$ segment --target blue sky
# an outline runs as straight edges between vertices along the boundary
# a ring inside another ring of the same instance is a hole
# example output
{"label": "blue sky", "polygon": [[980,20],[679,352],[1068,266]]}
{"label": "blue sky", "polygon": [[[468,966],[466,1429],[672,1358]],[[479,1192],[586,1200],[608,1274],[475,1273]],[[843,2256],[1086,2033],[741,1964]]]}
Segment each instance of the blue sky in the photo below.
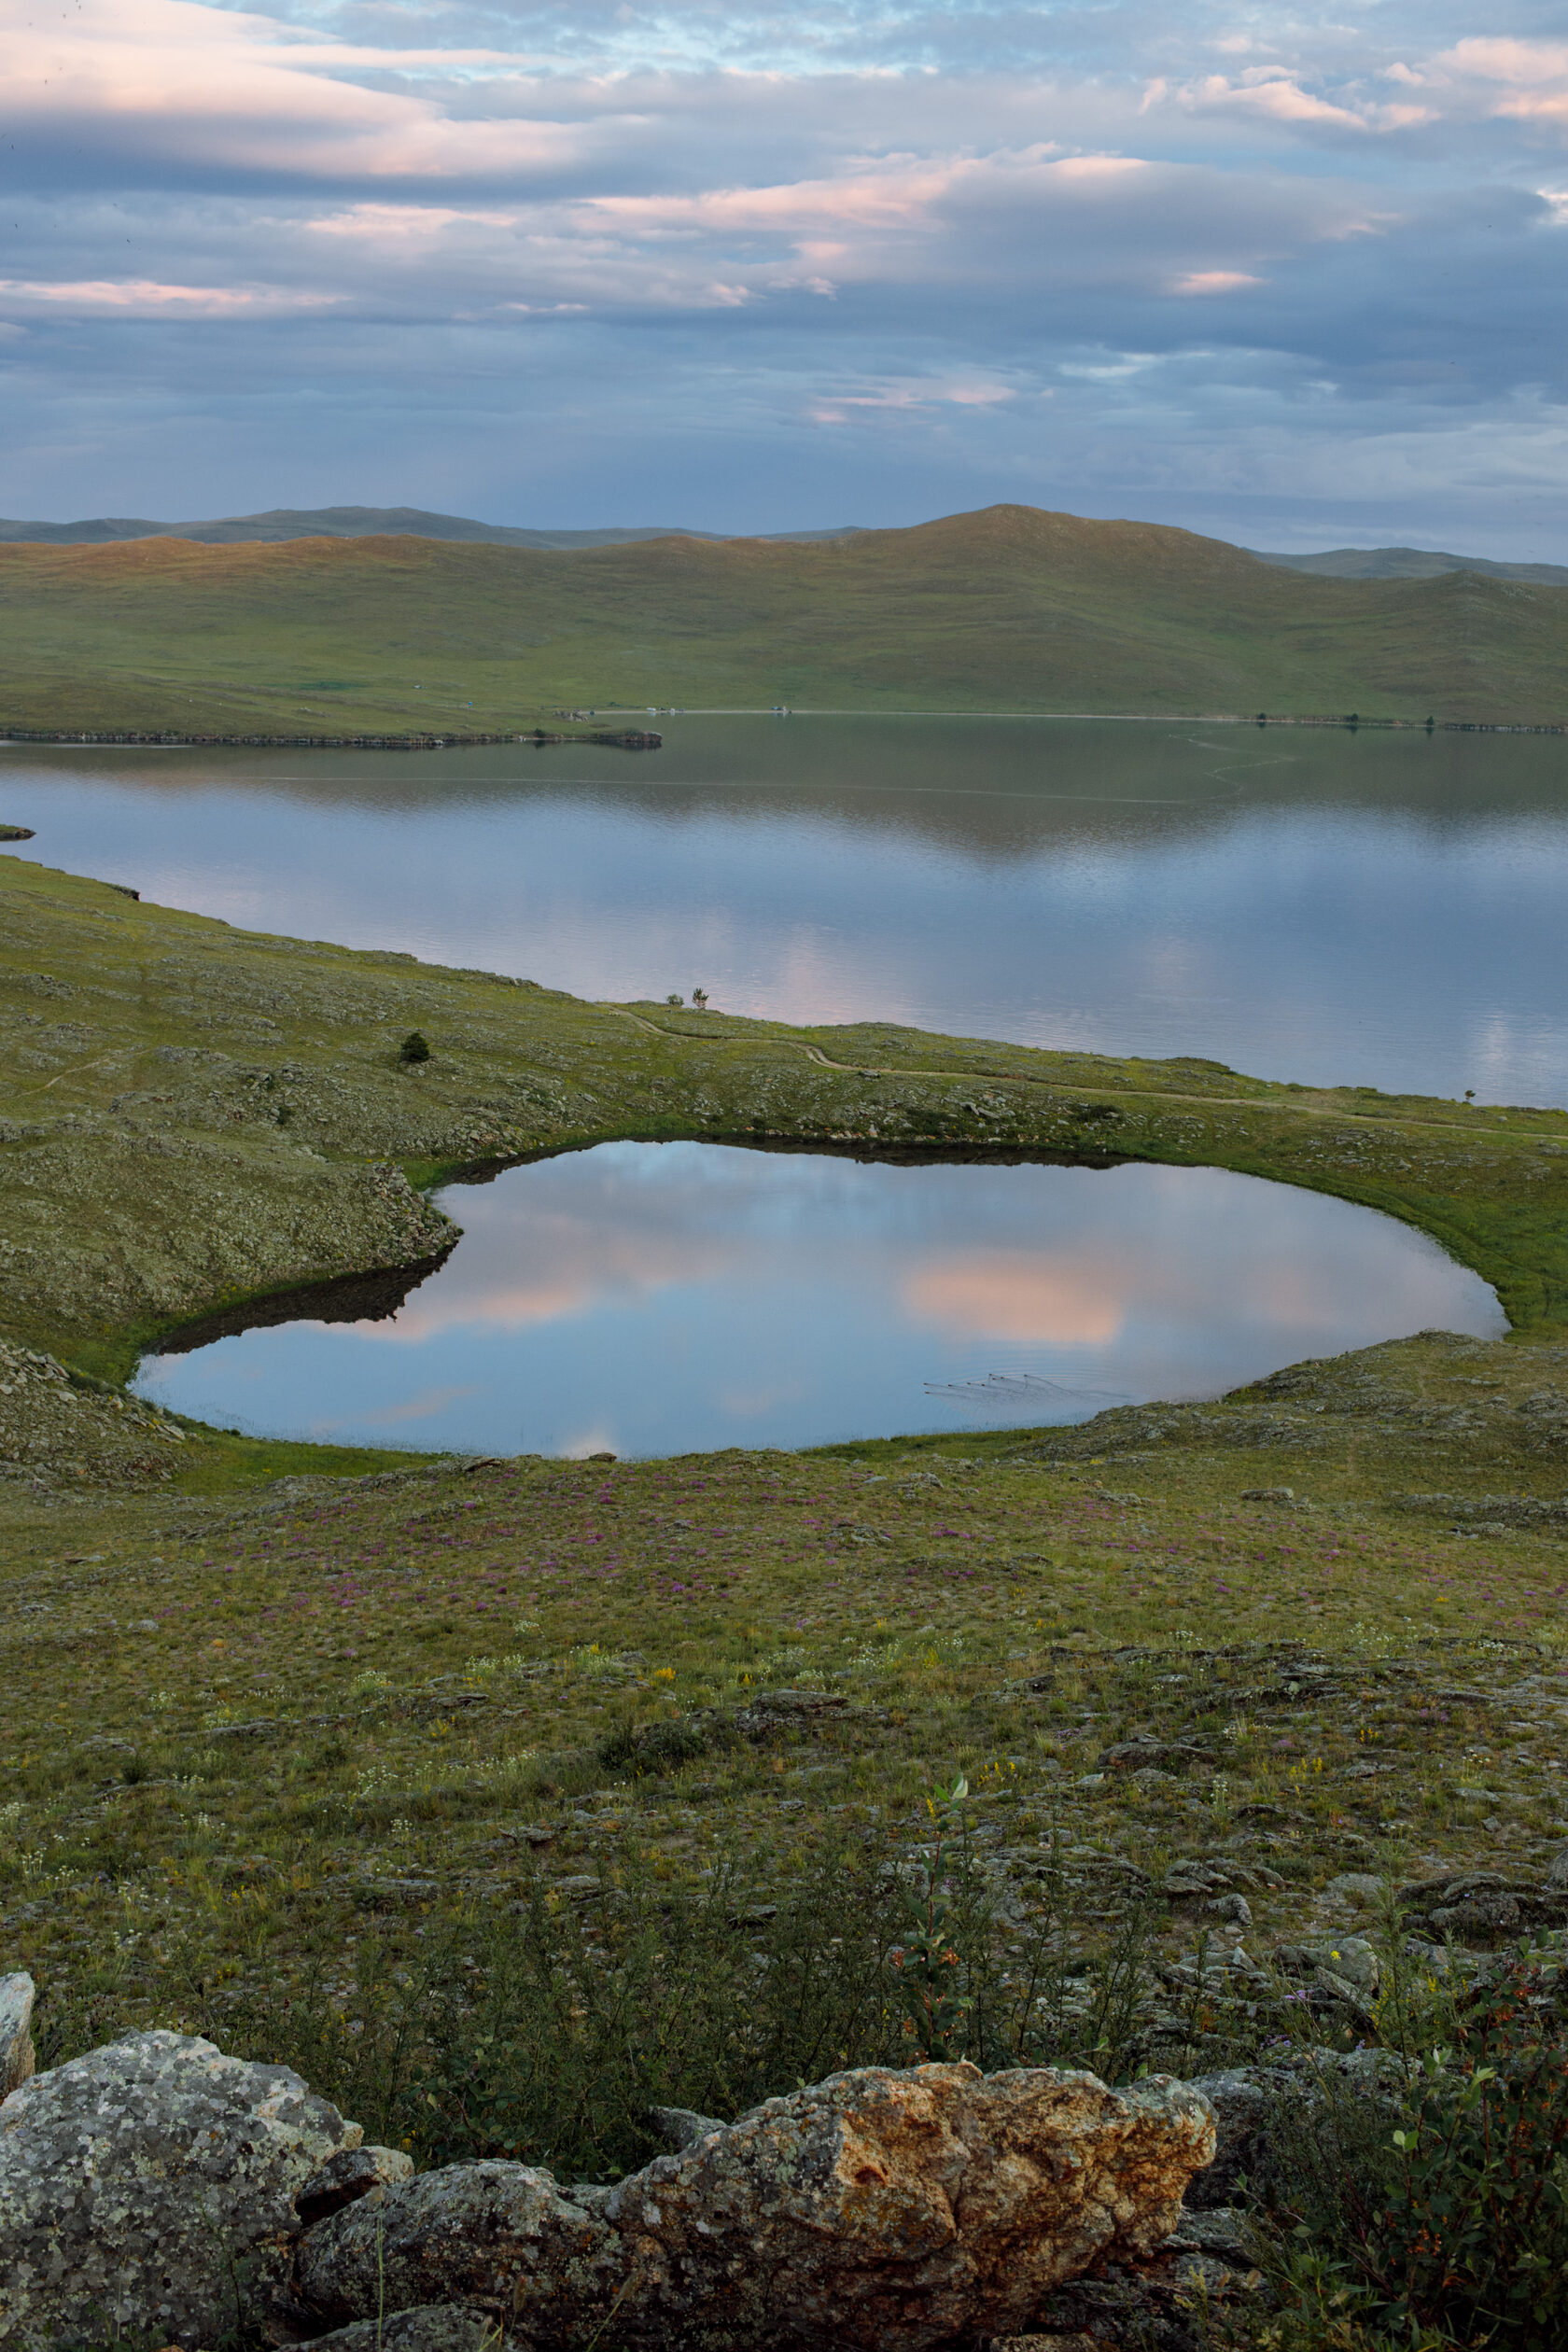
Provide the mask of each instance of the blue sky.
{"label": "blue sky", "polygon": [[900,7],[833,0],[765,13],[681,0],[530,7],[420,0],[240,10],[180,0],[1,0],[0,512],[53,519],[106,512],[187,518],[280,505],[415,503],[522,525],[675,524],[726,531],[909,522],[1000,499],[1173,523],[1265,548],[1403,541],[1568,562],[1563,254],[1568,253],[1568,41],[1560,9],[1365,0],[1314,17],[1230,0],[1122,5]]}

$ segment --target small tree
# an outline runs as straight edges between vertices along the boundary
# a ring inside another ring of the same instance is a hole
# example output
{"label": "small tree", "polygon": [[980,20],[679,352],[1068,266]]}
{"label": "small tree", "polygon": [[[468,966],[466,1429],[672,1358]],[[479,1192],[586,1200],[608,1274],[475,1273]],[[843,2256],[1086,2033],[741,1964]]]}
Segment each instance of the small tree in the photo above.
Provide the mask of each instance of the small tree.
{"label": "small tree", "polygon": [[413,1065],[427,1062],[430,1057],[429,1044],[416,1029],[402,1041],[399,1050],[399,1060],[405,1065]]}

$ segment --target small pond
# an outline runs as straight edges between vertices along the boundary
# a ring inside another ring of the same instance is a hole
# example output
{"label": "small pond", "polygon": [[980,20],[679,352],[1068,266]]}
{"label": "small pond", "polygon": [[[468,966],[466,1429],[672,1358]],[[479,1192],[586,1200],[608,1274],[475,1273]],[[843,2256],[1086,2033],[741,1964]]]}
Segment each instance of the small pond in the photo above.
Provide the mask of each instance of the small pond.
{"label": "small pond", "polygon": [[142,1363],[137,1389],[177,1411],[256,1434],[492,1453],[655,1455],[731,1446],[789,1448],[869,1435],[1079,1421],[1113,1403],[1212,1396],[1280,1366],[1436,1326],[1492,1337],[1507,1327],[1492,1290],[1421,1235],[1360,1206],[1219,1169],[990,1162],[897,1164],[686,1142],[616,1142],[532,1164],[440,1195],[465,1235],[445,1264],[378,1318],[364,1315],[364,1295],[320,1302],[324,1316],[246,1330]]}

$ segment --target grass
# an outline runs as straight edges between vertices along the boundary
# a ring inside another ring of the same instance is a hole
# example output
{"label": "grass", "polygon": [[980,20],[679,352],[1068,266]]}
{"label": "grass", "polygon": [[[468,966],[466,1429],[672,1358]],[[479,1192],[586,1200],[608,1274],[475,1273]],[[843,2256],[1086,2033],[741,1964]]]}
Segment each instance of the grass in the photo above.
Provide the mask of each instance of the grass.
{"label": "grass", "polygon": [[408,729],[484,734],[529,725],[559,707],[808,705],[822,708],[1344,715],[1422,721],[1562,722],[1568,594],[1466,572],[1411,581],[1322,579],[1268,566],[1227,544],[1157,525],[1098,522],[1005,505],[916,527],[814,545],[679,539],[553,553],[407,538],[211,547],[161,539],[98,547],[0,547],[0,725],[19,728],[304,735]]}
{"label": "grass", "polygon": [[[8,1735],[0,1778],[0,1967],[35,1974],[45,2063],[140,2023],[189,2026],[247,2054],[282,2060],[421,2159],[504,2151],[605,2178],[650,2152],[650,2101],[729,2110],[833,2065],[941,2045],[992,2064],[1055,2053],[1124,2078],[1146,2064],[1191,2072],[1288,2041],[1300,2009],[1227,1963],[1315,1935],[1401,1935],[1367,1885],[1477,1866],[1535,1887],[1568,1827],[1559,1746],[1568,1674],[1562,1464],[1568,1447],[1568,1116],[1252,1081],[1214,1065],[1053,1055],[873,1025],[839,1031],[579,1001],[495,977],[242,932],[32,865],[0,866],[6,1056],[0,1107],[0,1623]],[[1431,1335],[1282,1372],[1217,1404],[1120,1408],[1079,1428],[614,1463],[454,1461],[257,1441],[140,1413],[117,1385],[149,1337],[328,1281],[352,1312],[453,1239],[416,1187],[447,1171],[617,1135],[699,1135],[888,1153],[1035,1151],[1226,1165],[1363,1199],[1434,1233],[1500,1288],[1516,1328],[1503,1343]],[[1326,2271],[1289,2321],[1293,2345],[1363,2345]],[[923,2006],[920,1902],[941,1896],[959,1968]],[[1380,2012],[1314,2022],[1330,2043],[1405,2031]],[[1136,1738],[1178,1744],[1156,1767],[1114,1753]],[[968,1780],[935,1860],[939,1792]],[[432,1058],[399,1060],[415,1028]]]}

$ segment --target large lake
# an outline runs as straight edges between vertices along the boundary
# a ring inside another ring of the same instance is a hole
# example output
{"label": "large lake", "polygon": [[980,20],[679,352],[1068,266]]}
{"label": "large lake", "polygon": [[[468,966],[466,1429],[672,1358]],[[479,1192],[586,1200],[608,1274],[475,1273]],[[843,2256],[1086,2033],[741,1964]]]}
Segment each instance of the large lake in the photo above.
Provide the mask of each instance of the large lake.
{"label": "large lake", "polygon": [[1037,720],[747,718],[663,718],[660,752],[526,747],[399,754],[0,748],[0,818],[37,828],[20,854],[138,886],[145,896],[249,925],[523,974],[589,997],[628,999],[706,987],[718,1008],[813,1022],[884,1017],[941,1030],[1116,1053],[1206,1055],[1258,1075],[1568,1104],[1562,907],[1568,903],[1568,739]]}
{"label": "large lake", "polygon": [[1422,1237],[1360,1206],[1218,1169],[989,1164],[899,1166],[695,1143],[616,1142],[507,1171],[486,1185],[450,1186],[440,1197],[466,1230],[453,1256],[385,1321],[301,1322],[221,1338],[189,1353],[145,1360],[136,1385],[178,1411],[256,1433],[489,1452],[646,1454],[1083,1419],[1111,1402],[1211,1395],[1285,1363],[1436,1325],[1495,1337],[1506,1327],[1492,1291]]}

